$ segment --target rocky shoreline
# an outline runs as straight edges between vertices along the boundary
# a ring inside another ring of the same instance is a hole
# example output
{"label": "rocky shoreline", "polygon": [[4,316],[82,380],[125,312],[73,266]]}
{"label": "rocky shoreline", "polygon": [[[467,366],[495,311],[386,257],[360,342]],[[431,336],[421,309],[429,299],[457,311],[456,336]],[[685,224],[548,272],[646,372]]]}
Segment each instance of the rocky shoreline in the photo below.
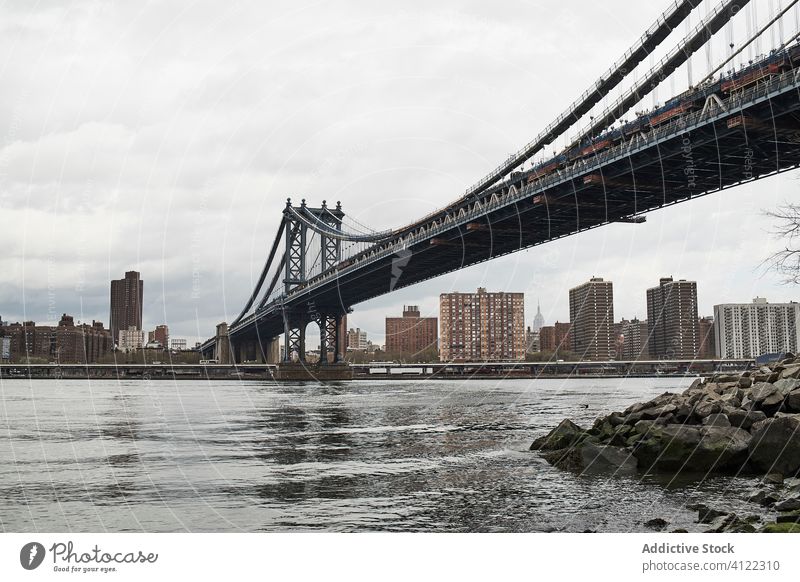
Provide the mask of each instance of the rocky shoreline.
{"label": "rocky shoreline", "polygon": [[[758,516],[743,517],[701,504],[688,508],[698,511],[698,523],[707,524],[712,532],[800,532],[800,378],[800,358],[788,353],[781,362],[738,374],[719,374],[703,380],[698,379],[681,394],[667,392],[648,401],[634,404],[623,410],[598,418],[588,430],[566,419],[546,435],[536,439],[530,448],[539,452],[546,461],[560,469],[586,473],[633,476],[643,474],[696,475],[698,479],[717,474],[759,476],[761,485],[746,496],[755,505],[778,512],[776,522],[757,527]],[[660,532],[669,524],[659,517],[644,525]]]}

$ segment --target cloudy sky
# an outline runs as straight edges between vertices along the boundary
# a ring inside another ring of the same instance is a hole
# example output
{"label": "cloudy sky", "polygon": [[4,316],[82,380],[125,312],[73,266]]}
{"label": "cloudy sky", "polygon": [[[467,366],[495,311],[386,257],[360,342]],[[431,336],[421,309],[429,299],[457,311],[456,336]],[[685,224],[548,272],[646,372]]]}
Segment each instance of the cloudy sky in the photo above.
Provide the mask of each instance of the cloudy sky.
{"label": "cloudy sky", "polygon": [[[216,322],[235,318],[260,270],[287,196],[312,202],[341,200],[346,213],[377,229],[399,226],[448,202],[532,138],[642,34],[668,2],[527,0],[490,3],[481,1],[337,2],[222,2],[0,2],[0,314],[4,320],[56,321],[62,312],[108,323],[109,280],[135,269],[145,281],[145,328],[168,322],[173,337],[209,337]],[[650,214],[645,225],[613,225],[470,268],[355,307],[350,323],[382,342],[384,315],[399,314],[404,303],[419,304],[427,314],[437,315],[439,292],[477,288],[525,292],[528,324],[539,300],[547,323],[568,320],[568,289],[595,275],[614,281],[616,317],[645,317],[645,289],[666,275],[697,280],[701,314],[710,314],[715,303],[748,301],[758,294],[772,301],[797,300],[798,292],[758,266],[778,244],[762,211],[797,197],[798,175],[790,173]],[[689,81],[671,79],[651,100],[657,102]],[[694,59],[694,75],[724,48]],[[787,35],[797,26],[794,13],[785,26]]]}

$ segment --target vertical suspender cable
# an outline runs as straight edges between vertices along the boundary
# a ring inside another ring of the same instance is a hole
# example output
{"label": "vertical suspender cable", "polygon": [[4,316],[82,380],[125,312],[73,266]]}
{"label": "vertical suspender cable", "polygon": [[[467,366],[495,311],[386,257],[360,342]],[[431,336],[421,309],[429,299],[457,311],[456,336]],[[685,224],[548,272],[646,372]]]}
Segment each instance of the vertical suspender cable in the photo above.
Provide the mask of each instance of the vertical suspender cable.
{"label": "vertical suspender cable", "polygon": [[[691,55],[687,61],[687,75],[688,87],[693,87],[692,69],[692,57]],[[688,36],[691,31],[691,15],[687,18],[686,25],[686,35]]]}

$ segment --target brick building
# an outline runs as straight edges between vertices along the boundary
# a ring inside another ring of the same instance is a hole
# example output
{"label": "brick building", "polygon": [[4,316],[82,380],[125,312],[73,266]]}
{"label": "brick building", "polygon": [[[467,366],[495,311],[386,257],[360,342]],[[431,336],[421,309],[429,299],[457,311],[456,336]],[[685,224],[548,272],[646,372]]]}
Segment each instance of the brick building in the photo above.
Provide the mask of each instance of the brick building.
{"label": "brick building", "polygon": [[697,289],[696,282],[683,280],[674,281],[672,277],[660,278],[659,286],[647,290],[647,304],[649,331],[648,351],[653,359],[692,359],[696,357],[699,348],[698,327]]}
{"label": "brick building", "polygon": [[3,329],[10,341],[10,356],[13,361],[23,361],[27,358],[36,358],[66,364],[76,364],[93,363],[113,350],[113,343],[110,332],[104,328],[102,322],[94,321],[90,324],[75,325],[73,317],[63,313],[57,326],[38,326],[32,321],[10,324]]}
{"label": "brick building", "polygon": [[494,293],[487,292],[484,288],[479,288],[476,293],[449,293],[440,295],[440,360],[445,361],[460,360],[471,361],[524,360],[525,353],[524,294],[500,292]]}
{"label": "brick building", "polygon": [[403,306],[403,317],[385,317],[385,330],[386,352],[390,354],[405,355],[416,355],[426,351],[436,351],[438,340],[438,317],[422,317],[418,306]]}
{"label": "brick building", "polygon": [[572,351],[572,341],[570,332],[571,326],[569,322],[563,323],[557,321],[551,326],[543,326],[539,332],[539,347],[541,352],[554,353],[568,351]]}
{"label": "brick building", "polygon": [[593,277],[587,282],[571,289],[569,295],[572,344],[573,350],[581,360],[596,361],[606,361],[615,357],[616,353],[616,345],[613,333],[614,314],[613,307],[613,284],[598,277]]}
{"label": "brick building", "polygon": [[698,319],[698,337],[699,345],[697,359],[712,359],[716,358],[715,350],[714,317],[702,317]]}
{"label": "brick building", "polygon": [[143,282],[138,271],[128,271],[123,279],[111,281],[110,306],[110,329],[115,342],[119,343],[119,331],[128,330],[133,327],[141,331],[142,325]]}
{"label": "brick building", "polygon": [[148,343],[153,342],[157,342],[166,350],[169,346],[169,329],[167,325],[164,324],[156,326],[155,330],[148,332]]}

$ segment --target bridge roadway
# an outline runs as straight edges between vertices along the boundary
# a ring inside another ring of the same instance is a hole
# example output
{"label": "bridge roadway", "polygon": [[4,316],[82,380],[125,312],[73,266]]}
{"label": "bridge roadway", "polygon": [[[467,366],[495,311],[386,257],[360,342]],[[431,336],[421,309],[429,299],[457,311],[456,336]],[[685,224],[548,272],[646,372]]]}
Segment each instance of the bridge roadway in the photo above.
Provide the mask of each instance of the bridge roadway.
{"label": "bridge roadway", "polygon": [[[728,97],[721,105],[686,114],[631,140],[578,161],[568,168],[529,182],[529,173],[519,173],[480,194],[480,198],[466,199],[399,231],[393,239],[376,245],[275,300],[229,329],[231,345],[244,341],[268,341],[284,332],[284,313],[346,311],[354,305],[398,289],[513,252],[614,222],[641,222],[641,214],[798,167],[800,163],[800,68],[777,76]],[[213,339],[203,345],[204,352],[213,346]]]}

